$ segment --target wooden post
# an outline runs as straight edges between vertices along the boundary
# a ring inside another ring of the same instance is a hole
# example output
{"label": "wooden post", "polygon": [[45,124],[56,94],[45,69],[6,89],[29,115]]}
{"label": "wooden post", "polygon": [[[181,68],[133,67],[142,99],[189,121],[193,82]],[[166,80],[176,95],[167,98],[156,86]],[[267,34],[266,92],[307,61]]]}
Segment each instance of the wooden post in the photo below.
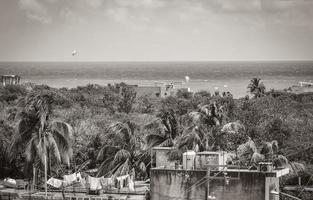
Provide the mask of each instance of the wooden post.
{"label": "wooden post", "polygon": [[210,190],[209,186],[210,176],[210,167],[208,167],[207,172],[207,191],[206,198],[204,199],[208,200],[208,196],[210,195]]}

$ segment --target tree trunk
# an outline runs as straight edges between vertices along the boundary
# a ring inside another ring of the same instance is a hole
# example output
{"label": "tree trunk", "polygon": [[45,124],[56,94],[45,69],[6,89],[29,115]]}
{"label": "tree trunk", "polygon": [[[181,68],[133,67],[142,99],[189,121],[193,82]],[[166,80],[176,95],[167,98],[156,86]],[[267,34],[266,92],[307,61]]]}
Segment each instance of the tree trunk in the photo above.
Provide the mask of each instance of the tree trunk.
{"label": "tree trunk", "polygon": [[45,161],[44,166],[45,164],[44,168],[45,172],[44,170],[45,176],[45,197],[47,197],[47,157],[45,152],[44,159],[44,163]]}
{"label": "tree trunk", "polygon": [[34,191],[35,190],[36,182],[36,169],[33,165],[33,181],[31,189],[32,190]]}

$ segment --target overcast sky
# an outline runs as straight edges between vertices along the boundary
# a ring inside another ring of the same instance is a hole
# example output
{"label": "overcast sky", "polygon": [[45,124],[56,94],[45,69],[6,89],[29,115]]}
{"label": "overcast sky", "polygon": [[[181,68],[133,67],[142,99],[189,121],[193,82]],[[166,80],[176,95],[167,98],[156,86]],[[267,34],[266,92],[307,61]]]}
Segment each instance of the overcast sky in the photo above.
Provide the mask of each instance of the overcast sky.
{"label": "overcast sky", "polygon": [[[313,0],[0,0],[0,61],[146,61],[223,60],[313,60]],[[73,50],[79,51],[75,57],[70,54]]]}

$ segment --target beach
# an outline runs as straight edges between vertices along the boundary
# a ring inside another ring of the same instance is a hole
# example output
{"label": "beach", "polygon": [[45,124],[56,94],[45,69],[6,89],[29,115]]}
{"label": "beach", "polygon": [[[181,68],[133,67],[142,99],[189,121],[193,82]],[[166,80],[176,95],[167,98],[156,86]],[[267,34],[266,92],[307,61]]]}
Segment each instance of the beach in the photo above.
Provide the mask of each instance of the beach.
{"label": "beach", "polygon": [[[176,88],[184,88],[189,87],[192,92],[196,92],[202,90],[206,90],[212,93],[217,90],[221,92],[231,92],[235,98],[243,97],[248,94],[247,90],[247,86],[252,78],[257,77],[261,78],[265,85],[267,90],[274,89],[283,89],[288,88],[294,85],[299,85],[299,81],[309,81],[313,80],[313,62],[306,61],[298,62],[279,62],[0,62],[0,74],[16,74],[22,77],[21,83],[32,82],[38,84],[44,84],[58,88],[66,87],[70,88],[92,84],[104,85],[123,82],[130,84],[149,86],[160,84],[174,83]],[[189,76],[190,80],[187,82],[184,76]]]}

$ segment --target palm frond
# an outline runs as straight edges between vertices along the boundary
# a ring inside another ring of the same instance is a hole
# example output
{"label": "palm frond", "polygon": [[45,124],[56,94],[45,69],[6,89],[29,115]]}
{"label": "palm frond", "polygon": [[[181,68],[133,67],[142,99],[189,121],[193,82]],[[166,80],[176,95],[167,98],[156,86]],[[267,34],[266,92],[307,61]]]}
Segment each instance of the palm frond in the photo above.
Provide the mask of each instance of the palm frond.
{"label": "palm frond", "polygon": [[113,162],[114,166],[116,163],[116,165],[122,163],[120,162],[125,162],[125,160],[127,160],[131,157],[131,153],[128,151],[124,149],[121,149],[115,154]]}
{"label": "palm frond", "polygon": [[77,167],[75,170],[77,172],[79,172],[84,169],[90,164],[92,160],[88,159],[90,160],[87,160],[78,166]]}
{"label": "palm frond", "polygon": [[250,161],[252,156],[256,151],[257,153],[257,149],[255,143],[249,138],[247,142],[243,144],[239,145],[239,147],[237,149],[237,154],[240,160],[243,160],[245,162]]}
{"label": "palm frond", "polygon": [[[114,158],[114,154],[113,156],[111,156],[104,160],[98,168],[98,171],[97,176],[101,175],[105,175],[105,174],[109,176],[113,175],[112,174],[112,173],[113,172],[109,173],[111,169],[112,172],[112,166],[111,164]],[[117,167],[116,165],[115,167]],[[113,169],[114,171],[114,168]]]}
{"label": "palm frond", "polygon": [[224,125],[221,130],[223,132],[229,133],[233,134],[238,133],[245,130],[245,129],[244,125],[237,121],[235,122],[231,122]]}
{"label": "palm frond", "polygon": [[[61,160],[61,155],[59,150],[58,145],[56,141],[52,135],[50,134],[48,134],[46,138],[47,143],[46,144],[50,151],[60,164]],[[69,167],[69,162],[67,162],[66,163]]]}
{"label": "palm frond", "polygon": [[67,123],[59,121],[53,121],[51,124],[50,128],[52,132],[56,132],[62,135],[69,141],[72,139],[73,135],[73,130],[72,126]]}
{"label": "palm frond", "polygon": [[146,143],[148,147],[149,148],[160,145],[162,143],[167,139],[162,135],[156,134],[150,134],[146,136],[145,139]]}
{"label": "palm frond", "polygon": [[199,124],[201,121],[202,114],[200,112],[192,111],[194,112],[190,112],[189,115],[189,116],[191,120],[194,124]]}
{"label": "palm frond", "polygon": [[301,163],[297,162],[291,162],[290,164],[289,162],[289,167],[291,175],[292,174],[297,174],[297,176],[300,172],[304,172],[306,169],[305,165]]}
{"label": "palm frond", "polygon": [[99,152],[97,156],[97,159],[98,161],[106,159],[107,155],[115,155],[115,154],[120,148],[116,146],[108,145],[106,145],[102,147]]}
{"label": "palm frond", "polygon": [[195,131],[190,132],[192,133],[186,134],[182,137],[178,143],[179,144],[178,147],[180,149],[184,147],[188,147],[186,148],[190,150],[196,148],[196,144],[197,145],[199,146],[201,142],[201,139],[199,135],[196,131]]}
{"label": "palm frond", "polygon": [[44,164],[45,160],[44,159],[46,155],[46,143],[44,137],[43,137],[37,136],[39,137],[34,137],[35,140],[33,141],[36,148],[36,153],[37,155],[40,159],[43,164]]}
{"label": "palm frond", "polygon": [[282,155],[278,155],[273,161],[273,165],[276,167],[288,167],[289,162],[287,158],[286,157]]}
{"label": "palm frond", "polygon": [[68,165],[70,164],[70,160],[73,154],[72,145],[71,139],[72,140],[73,131],[72,127],[68,124],[64,122],[55,121],[51,123],[50,130],[53,137],[57,145],[59,151],[64,162]]}
{"label": "palm frond", "polygon": [[126,141],[127,143],[131,136],[131,130],[129,126],[125,123],[119,122],[115,122],[109,125],[109,129],[112,130],[112,131],[116,137],[117,136],[120,139]]}
{"label": "palm frond", "polygon": [[160,144],[158,145],[161,147],[172,147],[174,145],[174,141],[171,139],[169,138],[167,139]]}
{"label": "palm frond", "polygon": [[34,159],[36,155],[37,151],[36,152],[35,140],[34,142],[35,138],[32,138],[26,145],[25,151],[24,153],[26,157],[27,162],[31,163],[31,162],[36,159]]}
{"label": "palm frond", "polygon": [[118,168],[113,172],[115,177],[119,176],[126,175],[129,173],[131,166],[129,164],[129,159],[126,159],[125,162],[124,162],[118,166]]}
{"label": "palm frond", "polygon": [[254,152],[251,159],[251,163],[255,164],[259,164],[258,163],[263,161],[264,159],[264,155],[260,154],[261,153]]}

